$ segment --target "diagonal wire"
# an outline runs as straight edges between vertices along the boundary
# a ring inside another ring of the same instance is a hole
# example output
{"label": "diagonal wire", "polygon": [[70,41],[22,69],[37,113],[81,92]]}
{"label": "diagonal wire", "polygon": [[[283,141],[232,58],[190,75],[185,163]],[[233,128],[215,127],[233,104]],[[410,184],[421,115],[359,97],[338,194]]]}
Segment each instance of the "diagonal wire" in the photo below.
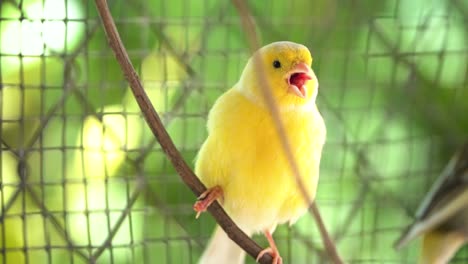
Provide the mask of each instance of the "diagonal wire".
{"label": "diagonal wire", "polygon": [[[20,176],[20,182],[17,188],[12,195],[11,195],[6,203],[2,203],[2,210],[0,213],[0,223],[4,222],[5,215],[8,211],[11,208],[18,197],[23,190],[23,180]],[[14,150],[8,145],[9,144],[2,139],[1,140],[2,144],[7,148],[7,151],[10,151],[19,161],[20,157],[19,152]],[[21,164],[22,163],[18,162],[17,168],[18,176],[19,174],[19,169]],[[3,184],[0,189],[4,190],[3,189]]]}
{"label": "diagonal wire", "polygon": [[363,184],[362,184],[360,188],[359,192],[357,196],[356,202],[354,202],[352,207],[349,209],[348,214],[344,219],[344,220],[339,228],[335,233],[333,237],[334,237],[336,243],[338,243],[344,238],[352,224],[356,218],[356,216],[360,211],[360,210],[364,204],[365,198],[369,189],[369,186],[367,182]]}
{"label": "diagonal wire", "polygon": [[134,189],[132,194],[128,200],[126,206],[110,231],[108,236],[102,244],[102,245],[98,247],[92,255],[90,260],[94,262],[98,259],[101,254],[108,248],[112,248],[112,240],[119,230],[125,219],[131,211],[131,209],[136,202],[140,194],[140,192],[144,186],[144,181],[141,179],[137,179],[137,185]]}
{"label": "diagonal wire", "polygon": [[45,219],[49,219],[52,224],[60,235],[65,241],[69,250],[77,254],[80,258],[86,262],[90,261],[89,260],[89,256],[85,253],[79,248],[75,246],[75,244],[69,236],[67,230],[63,228],[62,224],[49,210],[41,200],[40,196],[36,192],[31,185],[26,184],[27,194],[33,199],[31,199],[40,209],[42,214]]}
{"label": "diagonal wire", "polygon": [[[185,226],[182,222],[181,219],[176,217],[172,214],[166,213],[168,212],[167,207],[165,204],[154,190],[146,186],[145,191],[145,192],[149,197],[154,205],[159,208],[160,212],[162,212],[164,216],[165,217],[170,219],[180,227],[185,233],[185,234],[190,235],[190,232]],[[203,247],[204,244],[202,240],[198,236],[197,239],[193,238],[197,244],[198,246]]]}
{"label": "diagonal wire", "polygon": [[[436,108],[437,106],[433,104],[426,104],[419,101],[415,101],[415,106],[420,107],[418,108],[424,107],[429,110],[424,112],[427,113],[427,118],[432,121],[433,124],[439,124],[439,126],[443,126],[445,133],[452,136],[446,139],[452,139],[455,143],[457,140],[457,135],[461,135],[466,134],[460,130],[461,128],[454,125],[446,116],[442,116],[436,113],[443,114]],[[432,83],[428,80],[424,78],[424,75],[414,62],[412,62],[409,58],[400,56],[395,56],[395,62],[401,64],[405,66],[412,72],[413,72],[417,80],[421,82],[421,87],[431,87]],[[391,51],[395,54],[398,54],[395,46],[392,42],[374,22],[370,24],[372,30],[381,42],[385,48]]]}

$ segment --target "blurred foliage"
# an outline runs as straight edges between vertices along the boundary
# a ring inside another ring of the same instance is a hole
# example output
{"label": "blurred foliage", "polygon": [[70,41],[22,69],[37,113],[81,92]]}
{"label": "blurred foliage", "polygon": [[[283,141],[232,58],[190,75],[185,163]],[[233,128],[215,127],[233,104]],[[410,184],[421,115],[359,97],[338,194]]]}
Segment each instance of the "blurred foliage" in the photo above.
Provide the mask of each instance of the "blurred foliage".
{"label": "blurred foliage", "polygon": [[[10,0],[0,2],[0,92],[1,184],[0,263],[86,263],[94,257],[101,263],[195,263],[215,223],[207,214],[195,221],[191,205],[196,198],[182,183],[147,127],[110,49],[92,1],[66,0]],[[320,81],[319,105],[328,126],[328,138],[322,161],[321,180],[317,199],[328,227],[335,236],[339,250],[347,262],[414,263],[417,256],[418,242],[401,252],[395,252],[391,245],[405,225],[409,223],[420,200],[453,152],[468,137],[468,99],[467,3],[455,0],[314,1],[295,0],[291,1],[248,1],[264,44],[280,40],[300,42],[309,47],[314,58],[313,67]],[[169,133],[187,162],[192,165],[199,147],[206,136],[205,125],[207,113],[218,96],[236,82],[249,55],[247,43],[236,10],[229,1],[115,1],[108,1],[125,46],[156,109],[161,115]],[[294,263],[323,263],[325,259],[319,235],[310,216],[305,216],[292,228],[280,227],[275,234],[284,259]],[[458,263],[466,261],[468,253],[466,249],[459,253]]]}

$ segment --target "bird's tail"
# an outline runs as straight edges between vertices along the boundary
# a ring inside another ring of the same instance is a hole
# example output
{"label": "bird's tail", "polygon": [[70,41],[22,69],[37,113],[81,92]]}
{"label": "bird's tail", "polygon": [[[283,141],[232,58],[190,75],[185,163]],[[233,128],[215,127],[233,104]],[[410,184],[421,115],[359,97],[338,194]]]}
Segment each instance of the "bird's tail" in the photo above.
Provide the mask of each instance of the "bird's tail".
{"label": "bird's tail", "polygon": [[245,252],[234,242],[228,237],[221,227],[217,226],[215,230],[207,247],[199,260],[198,264],[217,264],[221,263],[226,264],[240,264],[244,263],[245,256]]}

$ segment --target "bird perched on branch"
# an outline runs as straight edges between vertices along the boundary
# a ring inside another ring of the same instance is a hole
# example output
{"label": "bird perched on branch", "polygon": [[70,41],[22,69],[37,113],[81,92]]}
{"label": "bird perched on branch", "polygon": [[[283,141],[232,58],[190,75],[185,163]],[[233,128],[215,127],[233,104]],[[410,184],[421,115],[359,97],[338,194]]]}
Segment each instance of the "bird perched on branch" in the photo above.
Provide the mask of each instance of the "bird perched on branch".
{"label": "bird perched on branch", "polygon": [[396,243],[395,246],[398,250],[411,240],[422,235],[422,246],[419,263],[424,264],[437,264],[448,263],[453,256],[458,250],[462,246],[468,241],[468,142],[455,154],[424,199],[417,212],[415,222],[409,226]]}
{"label": "bird perched on branch", "polygon": [[[200,149],[194,170],[209,190],[201,194],[194,206],[197,215],[206,210],[213,201],[218,200],[237,225],[248,235],[258,232],[263,232],[270,245],[258,255],[257,261],[264,253],[271,253],[274,263],[283,263],[272,236],[277,225],[288,222],[292,224],[306,211],[309,205],[303,194],[298,187],[293,172],[284,152],[272,115],[268,109],[262,91],[263,84],[270,91],[279,111],[279,116],[286,130],[286,134],[306,190],[311,202],[315,196],[319,175],[319,165],[326,134],[324,122],[315,104],[318,90],[318,81],[311,68],[312,58],[308,49],[304,45],[283,41],[267,45],[255,52],[246,65],[238,82],[217,100],[208,116],[208,137]],[[200,264],[221,263],[244,263],[244,253],[235,243],[231,241],[221,228],[217,227],[209,245],[200,260]],[[264,79],[269,83],[261,83]],[[267,77],[262,79],[261,74]]]}

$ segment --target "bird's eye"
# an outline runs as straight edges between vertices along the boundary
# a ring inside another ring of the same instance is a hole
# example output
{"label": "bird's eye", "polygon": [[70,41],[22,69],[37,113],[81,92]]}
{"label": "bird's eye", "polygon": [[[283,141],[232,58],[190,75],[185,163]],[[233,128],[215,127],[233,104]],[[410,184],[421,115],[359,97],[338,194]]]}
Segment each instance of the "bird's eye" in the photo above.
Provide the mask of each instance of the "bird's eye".
{"label": "bird's eye", "polygon": [[276,68],[280,68],[281,66],[281,65],[280,61],[276,60],[274,61],[273,62],[273,67]]}

